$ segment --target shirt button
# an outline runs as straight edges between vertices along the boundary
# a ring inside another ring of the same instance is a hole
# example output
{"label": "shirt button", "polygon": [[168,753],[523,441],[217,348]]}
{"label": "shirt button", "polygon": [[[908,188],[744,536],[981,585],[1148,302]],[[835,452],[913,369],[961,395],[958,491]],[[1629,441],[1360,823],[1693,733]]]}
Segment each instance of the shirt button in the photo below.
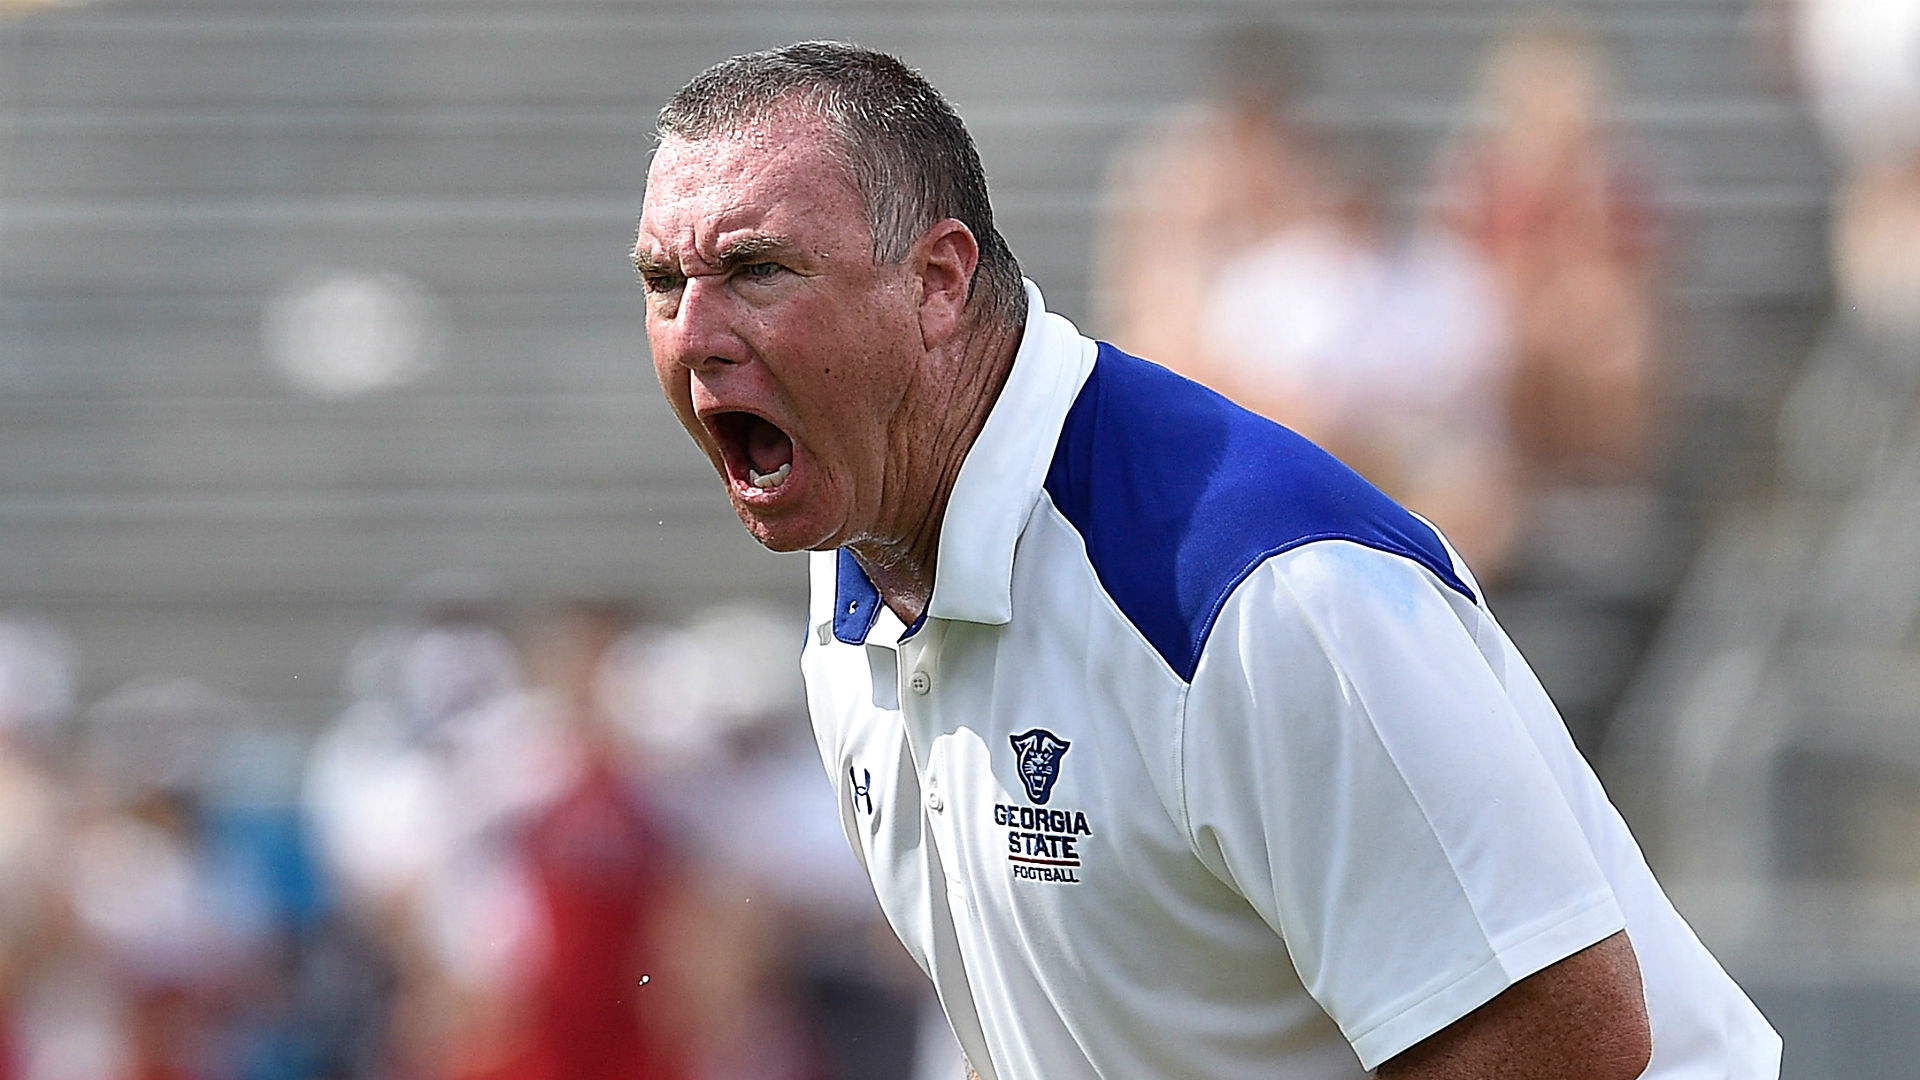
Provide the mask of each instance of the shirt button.
{"label": "shirt button", "polygon": [[944,798],[936,791],[928,793],[926,801],[929,808],[935,812],[941,812],[944,808]]}
{"label": "shirt button", "polygon": [[909,677],[909,688],[916,694],[925,695],[930,691],[932,684],[931,676],[925,670],[915,670]]}

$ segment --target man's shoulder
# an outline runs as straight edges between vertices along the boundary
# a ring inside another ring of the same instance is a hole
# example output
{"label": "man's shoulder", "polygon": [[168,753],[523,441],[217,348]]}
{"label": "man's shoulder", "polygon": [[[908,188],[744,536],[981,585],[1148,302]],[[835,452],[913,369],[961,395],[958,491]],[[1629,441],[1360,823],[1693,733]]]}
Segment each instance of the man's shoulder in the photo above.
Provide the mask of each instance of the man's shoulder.
{"label": "man's shoulder", "polygon": [[1102,587],[1176,673],[1190,679],[1219,608],[1240,582],[1266,559],[1309,543],[1341,539],[1411,560],[1427,568],[1446,585],[1471,597],[1438,533],[1312,442],[1175,373],[1102,343],[1097,362],[1065,420],[1045,484],[1050,501],[1080,535]]}

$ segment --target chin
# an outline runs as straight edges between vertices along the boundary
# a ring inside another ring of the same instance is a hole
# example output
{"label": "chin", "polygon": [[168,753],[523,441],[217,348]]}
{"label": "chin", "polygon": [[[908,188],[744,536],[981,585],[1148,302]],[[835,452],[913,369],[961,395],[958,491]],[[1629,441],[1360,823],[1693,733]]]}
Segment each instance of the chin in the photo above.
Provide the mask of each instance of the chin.
{"label": "chin", "polygon": [[790,519],[765,517],[736,502],[734,508],[737,516],[749,534],[760,544],[768,550],[781,553],[807,550],[818,550],[833,547],[830,534],[807,528]]}

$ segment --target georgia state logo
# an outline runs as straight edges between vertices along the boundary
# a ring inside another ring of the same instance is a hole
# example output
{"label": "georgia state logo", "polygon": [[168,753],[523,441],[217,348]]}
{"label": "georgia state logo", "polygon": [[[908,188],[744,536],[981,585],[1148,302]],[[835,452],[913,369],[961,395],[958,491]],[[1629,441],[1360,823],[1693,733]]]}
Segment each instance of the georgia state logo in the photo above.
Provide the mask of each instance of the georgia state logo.
{"label": "georgia state logo", "polygon": [[1017,758],[1018,772],[1030,800],[1037,805],[1045,805],[1048,801],[1058,777],[1061,757],[1070,746],[1069,742],[1044,729],[1035,729],[1009,737]]}
{"label": "georgia state logo", "polygon": [[1009,737],[1017,759],[1017,770],[1031,805],[994,803],[994,825],[1006,828],[1007,856],[1012,877],[1019,881],[1077,884],[1086,853],[1082,845],[1090,843],[1094,834],[1083,811],[1046,807],[1059,776],[1061,760],[1070,744],[1046,729],[1035,729]]}

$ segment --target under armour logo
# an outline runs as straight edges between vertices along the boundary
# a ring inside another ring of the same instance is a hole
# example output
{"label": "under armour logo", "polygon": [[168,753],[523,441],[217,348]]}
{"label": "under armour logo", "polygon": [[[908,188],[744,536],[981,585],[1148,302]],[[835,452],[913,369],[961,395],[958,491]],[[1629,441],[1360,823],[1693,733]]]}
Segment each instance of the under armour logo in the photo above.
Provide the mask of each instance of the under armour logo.
{"label": "under armour logo", "polygon": [[870,770],[862,770],[857,776],[852,766],[848,769],[851,786],[851,796],[856,810],[864,802],[866,812],[870,815],[874,812],[870,792],[872,784]]}

